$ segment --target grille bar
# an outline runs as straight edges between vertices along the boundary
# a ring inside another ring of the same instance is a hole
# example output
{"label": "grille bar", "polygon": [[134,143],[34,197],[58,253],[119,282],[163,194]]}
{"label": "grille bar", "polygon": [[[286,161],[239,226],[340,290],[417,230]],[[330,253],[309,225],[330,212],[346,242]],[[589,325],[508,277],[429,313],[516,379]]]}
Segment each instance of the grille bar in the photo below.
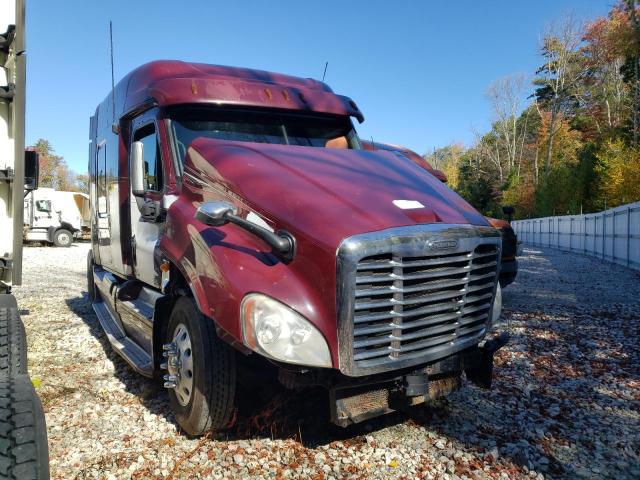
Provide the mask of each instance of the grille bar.
{"label": "grille bar", "polygon": [[[453,290],[446,293],[438,293],[412,298],[408,300],[392,298],[388,300],[381,300],[362,303],[356,303],[356,310],[372,309],[381,307],[397,305],[408,305],[421,304],[441,300],[446,300],[458,297],[466,290],[462,289]],[[395,291],[404,293],[402,289],[398,289]]]}
{"label": "grille bar", "polygon": [[442,304],[424,307],[406,312],[398,313],[391,311],[378,314],[373,314],[359,315],[354,317],[354,324],[389,318],[399,317],[403,318],[408,316],[435,313],[453,309],[464,304],[463,300],[459,300],[450,304]]}
{"label": "grille bar", "polygon": [[468,317],[464,315],[461,317],[458,312],[453,312],[449,314],[422,318],[418,320],[408,322],[404,322],[400,324],[391,322],[373,326],[363,327],[356,327],[354,330],[354,338],[361,336],[385,332],[389,332],[395,329],[405,330],[422,327],[426,327],[449,321],[454,321],[459,318],[462,318],[464,323],[470,323],[478,321],[483,321],[488,318],[488,314],[484,314]]}
{"label": "grille bar", "polygon": [[403,275],[393,274],[395,273],[360,276],[356,277],[356,285],[361,284],[378,283],[399,280],[405,281],[410,280],[415,280],[431,278],[438,278],[463,274],[480,269],[497,266],[497,261],[493,261],[488,263],[477,265],[467,265],[463,267],[441,267],[436,269]]}
{"label": "grille bar", "polygon": [[[397,335],[392,333],[388,336],[380,337],[371,337],[367,339],[354,341],[354,348],[359,348],[376,345],[381,345],[387,343],[391,340],[407,341],[446,332],[454,332],[458,327],[471,325],[477,322],[486,320],[487,314],[477,317],[473,317],[456,322],[418,330],[411,333]],[[397,330],[412,329],[417,327],[414,325],[399,325],[393,324],[392,331]],[[355,335],[357,339],[358,334]]]}

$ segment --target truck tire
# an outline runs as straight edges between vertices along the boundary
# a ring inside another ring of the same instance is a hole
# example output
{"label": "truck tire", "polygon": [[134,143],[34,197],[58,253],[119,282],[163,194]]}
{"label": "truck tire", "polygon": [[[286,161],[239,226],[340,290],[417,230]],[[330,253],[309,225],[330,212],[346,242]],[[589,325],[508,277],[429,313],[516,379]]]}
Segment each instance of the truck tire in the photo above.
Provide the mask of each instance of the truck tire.
{"label": "truck tire", "polygon": [[216,336],[214,322],[202,314],[198,309],[193,299],[189,297],[181,297],[177,301],[172,311],[168,324],[166,342],[175,345],[173,352],[168,351],[168,363],[178,360],[181,364],[178,370],[169,366],[169,372],[179,376],[174,388],[169,388],[169,399],[179,425],[190,436],[201,436],[209,431],[222,429],[228,425],[233,415],[236,384],[236,364],[235,351]]}
{"label": "truck tire", "polygon": [[23,374],[13,377],[0,377],[0,480],[42,480],[49,479],[49,462],[45,419],[41,403],[28,376]]}
{"label": "truck tire", "polygon": [[4,294],[0,294],[0,375],[5,376],[9,376],[23,374],[27,374],[27,348],[25,331],[24,326],[20,318],[16,300],[12,295]]}
{"label": "truck tire", "polygon": [[54,245],[60,247],[70,247],[73,242],[73,236],[71,232],[65,229],[59,229],[54,233],[53,240]]}

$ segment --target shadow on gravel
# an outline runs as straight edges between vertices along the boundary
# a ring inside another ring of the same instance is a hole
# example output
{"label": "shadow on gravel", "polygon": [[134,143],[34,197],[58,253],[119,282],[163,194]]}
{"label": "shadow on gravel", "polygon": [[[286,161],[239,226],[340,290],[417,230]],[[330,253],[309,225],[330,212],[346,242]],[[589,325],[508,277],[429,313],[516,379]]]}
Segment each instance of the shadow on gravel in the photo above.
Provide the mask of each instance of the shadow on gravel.
{"label": "shadow on gravel", "polygon": [[177,426],[175,419],[170,409],[168,397],[166,391],[158,381],[146,378],[136,373],[112,348],[91,305],[87,292],[83,291],[81,297],[69,298],[65,299],[66,304],[72,312],[82,319],[89,328],[90,332],[100,343],[107,357],[113,362],[115,376],[125,385],[125,390],[139,398],[141,403],[153,414],[164,416],[168,421]]}
{"label": "shadow on gravel", "polygon": [[[458,441],[470,450],[476,450],[480,456],[490,454],[494,443],[498,448],[495,452],[516,464],[544,472],[550,478],[626,478],[629,471],[637,473],[640,466],[632,447],[634,440],[614,433],[602,437],[602,430],[611,431],[612,426],[638,423],[629,413],[639,403],[620,397],[618,392],[607,392],[611,385],[626,382],[630,385],[640,384],[640,376],[636,366],[620,371],[610,359],[599,359],[592,341],[580,342],[583,337],[598,338],[595,334],[573,326],[570,318],[530,324],[524,334],[512,334],[510,353],[501,352],[497,357],[493,391],[487,392],[470,385],[434,406],[412,411],[411,418],[414,422]],[[538,338],[535,334],[541,330],[559,331],[563,336],[554,340]],[[616,344],[602,337],[597,345],[606,352]],[[557,323],[569,323],[560,329]],[[628,478],[638,478],[632,473]]]}
{"label": "shadow on gravel", "polygon": [[[365,441],[364,435],[390,427],[387,437],[397,435],[394,427],[403,424],[427,429],[408,447],[418,449],[437,449],[428,435],[434,432],[452,439],[485,460],[490,456],[543,472],[551,478],[618,477],[625,468],[617,459],[625,457],[629,468],[637,468],[631,453],[624,453],[628,440],[612,438],[605,444],[595,438],[599,426],[628,422],[625,416],[625,400],[611,398],[603,389],[602,375],[612,370],[606,359],[595,359],[596,348],[608,350],[614,347],[615,340],[606,338],[606,328],[610,318],[591,319],[582,331],[571,323],[577,320],[560,316],[549,318],[547,313],[528,311],[524,320],[514,313],[521,325],[528,324],[527,330],[513,334],[509,347],[497,355],[493,392],[488,392],[466,383],[462,390],[431,404],[388,415],[346,428],[336,427],[329,423],[329,401],[327,391],[319,387],[292,393],[278,383],[276,370],[263,362],[254,362],[254,356],[240,362],[244,369],[239,376],[246,383],[237,389],[237,413],[228,429],[216,435],[217,440],[228,441],[250,439],[295,439],[308,449],[340,441],[351,444]],[[87,295],[84,291],[81,297],[66,299],[68,307],[87,324],[92,335],[99,340],[108,358],[113,361],[117,378],[121,380],[127,391],[136,396],[151,413],[163,416],[175,425],[166,393],[159,382],[140,377],[113,351],[90,305]],[[597,442],[601,442],[599,453],[607,460],[599,462],[600,472],[592,472],[583,461],[571,461],[572,455],[587,456]],[[631,366],[623,377],[631,383],[640,381],[638,369]],[[407,440],[398,433],[397,444],[402,445]],[[445,445],[442,449],[444,455],[452,454]]]}

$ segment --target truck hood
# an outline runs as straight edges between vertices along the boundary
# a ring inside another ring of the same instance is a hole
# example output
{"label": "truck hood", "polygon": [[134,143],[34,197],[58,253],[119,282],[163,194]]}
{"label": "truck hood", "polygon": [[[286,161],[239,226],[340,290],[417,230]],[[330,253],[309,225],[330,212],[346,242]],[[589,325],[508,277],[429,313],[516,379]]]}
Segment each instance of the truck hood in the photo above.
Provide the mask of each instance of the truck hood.
{"label": "truck hood", "polygon": [[354,234],[380,230],[393,227],[427,223],[468,224],[486,226],[488,222],[463,199],[418,165],[389,152],[322,148],[224,141],[198,137],[189,147],[185,162],[185,179],[193,178],[204,189],[203,199],[227,198],[246,208],[245,215],[253,212],[274,229],[286,229],[333,250],[345,238]]}
{"label": "truck hood", "polygon": [[507,228],[511,228],[511,226],[509,222],[505,220],[489,217],[485,217],[485,218],[489,224],[493,227],[498,229]]}

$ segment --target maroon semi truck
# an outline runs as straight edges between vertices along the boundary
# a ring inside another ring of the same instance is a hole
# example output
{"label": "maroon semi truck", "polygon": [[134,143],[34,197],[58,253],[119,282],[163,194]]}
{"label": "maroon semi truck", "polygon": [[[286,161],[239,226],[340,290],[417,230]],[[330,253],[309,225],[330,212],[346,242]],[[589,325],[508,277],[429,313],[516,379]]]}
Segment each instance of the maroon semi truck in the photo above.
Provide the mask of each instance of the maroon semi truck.
{"label": "maroon semi truck", "polygon": [[231,417],[242,365],[277,370],[279,381],[289,388],[312,385],[327,387],[332,422],[345,425],[445,394],[460,385],[462,375],[481,386],[490,387],[494,352],[508,340],[506,334],[495,331],[501,308],[498,286],[501,237],[475,209],[423,169],[386,151],[364,151],[351,119],[364,120],[353,100],[336,94],[323,82],[248,69],[159,60],[139,67],[120,81],[91,117],[89,170],[91,179],[92,249],[88,259],[88,291],[101,324],[115,350],[142,376],[163,376],[178,423],[191,436],[226,427]]}

